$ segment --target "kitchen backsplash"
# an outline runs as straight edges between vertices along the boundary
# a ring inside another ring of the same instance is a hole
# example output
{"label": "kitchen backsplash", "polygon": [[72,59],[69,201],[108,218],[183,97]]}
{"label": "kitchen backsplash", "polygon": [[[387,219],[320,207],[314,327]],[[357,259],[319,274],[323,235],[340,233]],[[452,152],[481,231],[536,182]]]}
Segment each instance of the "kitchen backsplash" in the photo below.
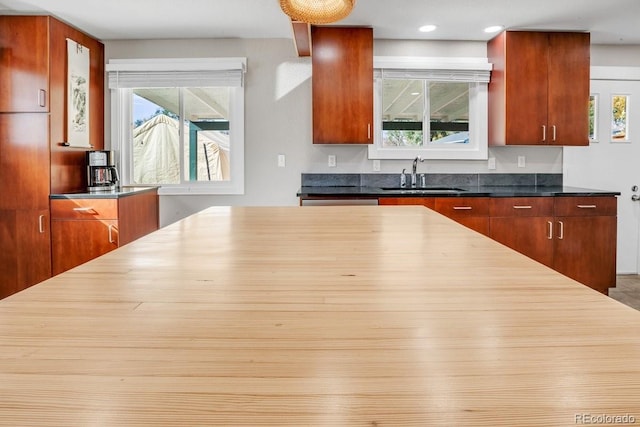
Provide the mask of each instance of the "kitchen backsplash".
{"label": "kitchen backsplash", "polygon": [[[513,173],[503,174],[490,173],[486,174],[476,173],[448,174],[434,173],[436,174],[425,174],[427,186],[441,185],[456,186],[563,186],[563,174],[547,173],[517,174]],[[320,173],[302,173],[301,178],[302,187],[311,186],[360,186],[377,187],[398,185],[400,181],[400,174],[361,173],[330,174]],[[409,174],[406,175],[409,183]]]}

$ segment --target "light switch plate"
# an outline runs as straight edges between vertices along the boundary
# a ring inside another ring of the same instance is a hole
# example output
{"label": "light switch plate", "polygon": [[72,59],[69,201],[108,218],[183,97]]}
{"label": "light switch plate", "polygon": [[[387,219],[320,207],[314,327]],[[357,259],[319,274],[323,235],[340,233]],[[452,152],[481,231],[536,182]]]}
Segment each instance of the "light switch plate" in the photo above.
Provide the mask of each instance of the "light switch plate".
{"label": "light switch plate", "polygon": [[524,168],[525,166],[525,156],[518,156],[517,160],[517,164],[519,168]]}
{"label": "light switch plate", "polygon": [[284,154],[279,154],[278,157],[278,167],[284,168],[286,165],[286,159]]}
{"label": "light switch plate", "polygon": [[328,155],[328,166],[331,167],[336,167],[336,155]]}
{"label": "light switch plate", "polygon": [[380,160],[373,160],[373,170],[374,172],[378,172],[382,169],[381,168]]}
{"label": "light switch plate", "polygon": [[491,170],[495,170],[496,168],[496,158],[494,157],[490,157],[488,160],[488,169]]}

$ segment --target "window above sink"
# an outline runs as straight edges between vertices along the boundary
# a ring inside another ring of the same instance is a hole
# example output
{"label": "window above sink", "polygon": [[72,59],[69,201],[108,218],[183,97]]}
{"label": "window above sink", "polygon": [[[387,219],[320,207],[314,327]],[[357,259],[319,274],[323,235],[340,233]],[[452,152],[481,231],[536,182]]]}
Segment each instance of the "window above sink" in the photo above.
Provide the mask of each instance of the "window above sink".
{"label": "window above sink", "polygon": [[411,159],[417,156],[428,159],[488,159],[487,128],[488,124],[487,103],[487,90],[491,67],[485,58],[425,58],[403,57],[374,57],[374,143],[368,147],[369,159]]}

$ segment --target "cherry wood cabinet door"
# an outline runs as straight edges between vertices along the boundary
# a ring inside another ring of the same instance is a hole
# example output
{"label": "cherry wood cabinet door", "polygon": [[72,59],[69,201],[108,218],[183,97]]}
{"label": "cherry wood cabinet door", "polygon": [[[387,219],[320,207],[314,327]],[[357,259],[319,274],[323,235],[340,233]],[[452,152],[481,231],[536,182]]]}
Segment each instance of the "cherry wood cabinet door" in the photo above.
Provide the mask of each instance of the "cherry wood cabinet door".
{"label": "cherry wood cabinet door", "polygon": [[436,197],[434,210],[444,215],[467,227],[485,235],[489,235],[490,230],[489,211],[489,203],[490,199],[485,197]]}
{"label": "cherry wood cabinet door", "polygon": [[50,236],[50,224],[48,210],[0,210],[0,242],[2,242],[2,249],[0,253],[0,299],[13,294],[51,277]]}
{"label": "cherry wood cabinet door", "polygon": [[49,141],[48,134],[49,118],[47,113],[2,113],[0,117],[0,195],[0,209],[49,209],[49,178],[50,174],[49,157]]}
{"label": "cherry wood cabinet door", "polygon": [[42,210],[18,211],[17,226],[18,243],[17,252],[18,279],[19,287],[18,291],[36,284],[51,277],[51,240],[50,217],[48,208]]}
{"label": "cherry wood cabinet door", "polygon": [[311,26],[312,48],[312,94],[313,144],[369,144],[373,142],[373,32],[371,28],[329,27]]}
{"label": "cherry wood cabinet door", "polygon": [[488,42],[488,57],[494,68],[489,85],[489,144],[494,145],[588,145],[588,117],[590,50],[590,38],[588,33],[506,31]]}
{"label": "cherry wood cabinet door", "polygon": [[159,228],[159,205],[157,191],[150,191],[131,196],[120,198],[118,202],[119,236],[119,245],[121,246],[133,241],[154,231]]}
{"label": "cherry wood cabinet door", "polygon": [[554,269],[600,292],[607,294],[609,288],[615,286],[616,270],[616,244],[617,222],[616,216],[575,216],[573,217],[556,217],[556,223],[554,257]]}
{"label": "cherry wood cabinet door", "polygon": [[550,267],[554,265],[553,217],[492,217],[490,220],[490,237],[495,240],[537,261]]}
{"label": "cherry wood cabinet door", "polygon": [[44,16],[18,16],[2,15],[0,19],[0,112],[49,112],[49,62],[48,37],[49,33],[48,18]]}
{"label": "cherry wood cabinet door", "polygon": [[505,198],[491,198],[490,203],[490,237],[499,242],[531,258],[553,268],[554,248],[553,224],[554,202],[552,197],[507,197]]}
{"label": "cherry wood cabinet door", "polygon": [[549,59],[548,68],[549,82],[548,95],[549,99],[548,116],[548,124],[550,128],[550,143],[554,145],[579,146],[588,145],[588,106],[590,90],[590,35],[586,33],[549,33]]}
{"label": "cherry wood cabinet door", "polygon": [[378,200],[378,205],[422,205],[431,209],[435,209],[435,198],[431,197],[383,197]]}
{"label": "cherry wood cabinet door", "polygon": [[489,142],[493,145],[522,145],[542,143],[543,129],[547,122],[547,82],[548,44],[546,34],[537,32],[506,31],[489,41],[488,46],[489,61],[494,64],[489,87]]}
{"label": "cherry wood cabinet door", "polygon": [[118,220],[57,220],[53,219],[51,223],[53,263],[53,276],[77,266],[117,248],[118,244]]}
{"label": "cherry wood cabinet door", "polygon": [[616,197],[556,197],[554,207],[555,218],[554,233],[554,269],[586,285],[603,293],[608,293],[608,288],[615,286],[616,280],[617,203]]}

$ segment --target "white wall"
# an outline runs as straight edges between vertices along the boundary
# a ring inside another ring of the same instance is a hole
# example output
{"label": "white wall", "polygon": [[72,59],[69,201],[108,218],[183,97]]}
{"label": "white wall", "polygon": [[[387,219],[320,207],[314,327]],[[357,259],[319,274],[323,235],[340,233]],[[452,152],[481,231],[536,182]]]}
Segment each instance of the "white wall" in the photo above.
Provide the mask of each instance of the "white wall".
{"label": "white wall", "polygon": [[[124,58],[198,57],[242,56],[248,58],[245,97],[245,194],[241,196],[162,196],[160,204],[162,227],[211,205],[295,205],[299,202],[295,195],[300,186],[300,173],[326,172],[335,173],[359,173],[372,172],[372,162],[367,159],[367,148],[363,146],[324,146],[311,144],[311,64],[309,58],[297,58],[291,39],[187,39],[183,40],[118,40],[105,42],[105,59]],[[489,155],[496,158],[497,169],[489,172],[486,161],[430,161],[420,165],[420,172],[482,173],[562,173],[562,149],[553,147],[499,147],[490,149]],[[421,41],[404,41],[374,40],[374,55],[486,57],[486,42]],[[381,172],[394,173],[411,166],[409,161],[389,160],[381,163]],[[610,55],[608,48],[596,51],[598,61],[607,62],[624,55],[624,49],[613,49],[616,53]],[[105,141],[108,147],[110,139],[110,95],[106,93]],[[327,168],[327,154],[337,155],[337,168]],[[277,168],[277,154],[286,155],[286,168]],[[526,168],[517,168],[517,158],[520,154],[526,156]]]}

